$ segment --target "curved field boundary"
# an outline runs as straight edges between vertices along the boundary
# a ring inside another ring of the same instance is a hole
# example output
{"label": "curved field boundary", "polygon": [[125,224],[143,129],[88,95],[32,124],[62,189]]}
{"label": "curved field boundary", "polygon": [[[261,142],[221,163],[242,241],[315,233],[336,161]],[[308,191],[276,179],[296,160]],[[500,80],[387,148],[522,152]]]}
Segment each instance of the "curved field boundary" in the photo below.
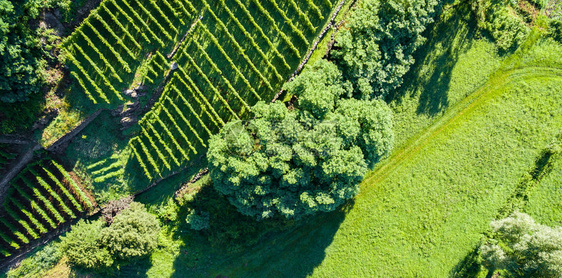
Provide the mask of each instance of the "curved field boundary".
{"label": "curved field boundary", "polygon": [[396,152],[383,163],[370,173],[363,183],[370,186],[380,182],[384,179],[405,160],[419,152],[419,150],[429,143],[433,137],[440,133],[449,126],[459,121],[463,115],[469,113],[476,108],[491,98],[498,95],[501,91],[496,89],[504,86],[517,79],[523,78],[555,76],[562,78],[562,69],[558,69],[546,67],[530,67],[522,69],[516,69],[499,73],[491,77],[488,82],[473,93],[450,109],[444,116],[435,121],[435,123],[408,141],[405,145],[406,147],[401,149]]}

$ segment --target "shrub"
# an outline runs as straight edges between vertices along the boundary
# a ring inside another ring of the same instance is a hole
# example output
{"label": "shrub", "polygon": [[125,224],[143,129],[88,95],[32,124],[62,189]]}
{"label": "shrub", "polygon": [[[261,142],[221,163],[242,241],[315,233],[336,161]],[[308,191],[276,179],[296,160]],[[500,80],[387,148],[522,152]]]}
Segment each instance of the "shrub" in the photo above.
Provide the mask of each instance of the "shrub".
{"label": "shrub", "polygon": [[113,218],[112,224],[106,227],[104,221],[100,220],[89,222],[81,220],[62,238],[61,247],[62,253],[68,257],[70,263],[78,267],[92,270],[100,272],[109,271],[116,261],[122,263],[143,257],[153,251],[157,246],[158,236],[160,228],[156,217],[147,212],[144,205],[132,202],[129,207]]}
{"label": "shrub", "polygon": [[104,222],[98,220],[90,222],[81,220],[61,239],[61,246],[60,246],[62,253],[68,257],[70,263],[78,267],[92,270],[101,271],[110,267],[113,265],[114,260],[108,249],[103,246],[101,242],[101,233],[104,228]]}
{"label": "shrub", "polygon": [[192,210],[188,215],[185,221],[189,224],[191,229],[199,231],[202,230],[209,229],[210,225],[209,222],[210,216],[208,212],[204,212],[204,211],[199,212],[195,210]]}
{"label": "shrub", "polygon": [[549,35],[554,39],[560,43],[562,43],[562,17],[560,20],[554,19],[550,21],[549,28]]}
{"label": "shrub", "polygon": [[516,5],[518,1],[504,0],[495,1],[485,0],[472,1],[472,7],[477,19],[479,27],[489,32],[499,49],[505,51],[515,48],[526,38],[530,30],[526,25],[523,19],[517,11]]}
{"label": "shrub", "polygon": [[132,202],[129,207],[113,218],[113,223],[108,227],[104,228],[101,232],[101,244],[106,247],[114,258],[122,260],[130,260],[140,258],[152,252],[157,246],[159,232],[160,228],[157,218],[153,215],[147,212],[143,204]]}
{"label": "shrub", "polygon": [[496,270],[503,269],[510,275],[517,277],[562,277],[562,227],[550,227],[536,223],[529,215],[517,212],[506,218],[501,220],[493,221],[490,225],[495,235],[495,239],[491,240],[487,243],[480,247],[480,253],[483,261],[483,265],[493,272]]}

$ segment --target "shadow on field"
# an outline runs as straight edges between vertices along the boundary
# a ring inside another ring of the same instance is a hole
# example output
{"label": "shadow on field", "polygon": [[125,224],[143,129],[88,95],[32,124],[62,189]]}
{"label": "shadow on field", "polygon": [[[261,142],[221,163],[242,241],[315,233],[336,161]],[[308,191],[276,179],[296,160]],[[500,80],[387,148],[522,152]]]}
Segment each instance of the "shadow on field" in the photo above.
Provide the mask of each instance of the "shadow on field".
{"label": "shadow on field", "polygon": [[[263,234],[258,237],[255,244],[229,251],[229,242],[221,246],[213,246],[201,235],[182,237],[185,243],[192,245],[183,247],[174,263],[174,273],[172,277],[296,277],[305,277],[311,275],[316,267],[320,266],[326,255],[325,250],[330,246],[335,235],[349,210],[353,207],[353,202],[349,202],[342,208],[331,213],[326,213],[304,220],[303,224],[281,227],[270,226]],[[194,240],[200,243],[192,244]],[[263,223],[255,222],[261,226]]]}
{"label": "shadow on field", "polygon": [[450,275],[451,278],[474,278],[478,277],[480,272],[481,268],[479,261],[478,247],[475,247],[471,252],[467,254],[463,260],[462,260],[451,270]]}
{"label": "shadow on field", "polygon": [[452,7],[448,7],[442,12],[441,17],[436,19],[437,22],[428,28],[424,34],[424,37],[428,38],[427,42],[414,54],[416,62],[404,78],[405,81],[402,89],[398,90],[395,95],[389,97],[388,101],[400,103],[403,99],[419,92],[420,96],[416,113],[434,116],[447,108],[449,104],[448,93],[453,70],[461,54],[471,47],[471,42],[476,34],[474,26],[476,23],[472,17],[471,11],[468,5],[464,4],[459,4]]}
{"label": "shadow on field", "polygon": [[147,273],[150,268],[152,268],[153,265],[151,260],[150,257],[148,257],[141,260],[128,264],[124,266],[121,266],[118,272],[116,272],[114,277],[126,277],[143,278],[148,277]]}

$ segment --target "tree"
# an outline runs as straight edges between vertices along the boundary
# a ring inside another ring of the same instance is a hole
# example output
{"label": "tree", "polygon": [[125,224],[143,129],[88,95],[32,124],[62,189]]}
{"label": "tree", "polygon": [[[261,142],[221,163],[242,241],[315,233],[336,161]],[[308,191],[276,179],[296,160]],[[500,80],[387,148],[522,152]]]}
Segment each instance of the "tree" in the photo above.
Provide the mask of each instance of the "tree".
{"label": "tree", "polygon": [[60,246],[62,253],[64,253],[69,260],[70,263],[78,267],[96,270],[103,270],[113,265],[114,260],[109,251],[100,243],[100,236],[101,232],[104,228],[104,223],[98,220],[90,222],[81,220],[73,226],[72,230],[62,237]]}
{"label": "tree", "polygon": [[[253,107],[254,118],[248,122],[236,121],[226,124],[219,134],[210,138],[208,156],[211,175],[215,189],[226,197],[242,214],[254,217],[258,220],[282,216],[288,219],[297,219],[322,211],[327,212],[333,210],[357,194],[360,183],[369,166],[388,153],[392,144],[392,123],[388,107],[380,100],[362,103],[356,100],[340,101],[342,97],[350,96],[352,89],[348,82],[343,82],[341,74],[335,65],[323,59],[286,86],[286,90],[297,97],[296,107],[290,109],[281,102],[266,104],[262,102]],[[344,111],[359,108],[364,114]]]}
{"label": "tree", "polygon": [[507,218],[500,220],[493,221],[490,225],[496,237],[480,247],[480,251],[484,266],[492,272],[496,270],[503,269],[510,275],[516,277],[562,277],[562,227],[550,227],[536,223],[529,215],[520,212],[516,212]]}
{"label": "tree", "polygon": [[[528,35],[530,30],[527,26],[525,21],[532,22],[535,15],[531,14],[526,11],[519,8],[518,4],[519,0],[478,0],[471,3],[473,11],[476,17],[479,27],[488,32],[491,36],[500,50],[505,51],[516,48]],[[538,1],[534,1],[539,10],[543,5]]]}
{"label": "tree", "polygon": [[147,212],[143,204],[132,202],[129,207],[114,217],[110,226],[105,226],[106,222],[99,220],[88,222],[81,220],[62,238],[60,250],[68,257],[70,263],[76,266],[100,272],[109,270],[113,266],[115,262],[123,262],[137,259],[146,255],[153,251],[156,247],[160,228],[156,217]]}
{"label": "tree", "polygon": [[387,1],[367,0],[362,2],[350,17],[345,29],[338,33],[332,56],[344,74],[344,77],[355,85],[355,95],[361,99],[371,99],[375,97],[384,97],[403,83],[403,78],[415,61],[413,57],[414,52],[424,43],[425,39],[422,34],[428,24],[433,21],[433,16],[441,1],[433,0],[414,1],[408,0],[391,0]]}
{"label": "tree", "polygon": [[38,1],[33,0],[17,1],[0,0],[0,101],[10,103],[28,100],[28,95],[38,92],[43,82],[42,72],[46,63],[43,58],[44,54],[43,48],[39,33],[33,29],[31,21],[37,18],[41,9],[46,8],[61,7],[67,10],[71,2],[68,0],[60,1],[56,0]]}
{"label": "tree", "polygon": [[144,206],[140,203],[132,202],[129,207],[113,218],[113,223],[101,231],[101,235],[100,240],[103,246],[107,248],[114,258],[122,260],[128,260],[140,258],[152,252],[157,246],[159,232],[160,228],[157,218],[153,215],[147,212]]}

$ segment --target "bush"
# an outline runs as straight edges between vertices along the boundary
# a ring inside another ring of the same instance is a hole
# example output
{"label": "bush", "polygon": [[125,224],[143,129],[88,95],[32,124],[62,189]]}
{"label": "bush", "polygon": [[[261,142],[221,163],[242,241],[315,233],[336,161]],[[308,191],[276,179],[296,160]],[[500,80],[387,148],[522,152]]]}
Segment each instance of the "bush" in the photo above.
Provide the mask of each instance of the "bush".
{"label": "bush", "polygon": [[68,257],[70,263],[75,266],[100,272],[108,271],[116,261],[121,262],[125,262],[146,256],[156,248],[159,231],[160,228],[156,217],[148,213],[142,204],[136,203],[131,203],[129,207],[113,218],[113,222],[110,226],[106,227],[104,221],[100,220],[89,222],[81,220],[62,238],[61,247],[62,253]]}
{"label": "bush", "polygon": [[560,43],[562,43],[562,19],[558,20],[554,19],[555,20],[551,20],[549,26],[549,36],[553,37],[552,38]]}
{"label": "bush", "polygon": [[501,220],[493,221],[490,225],[495,235],[494,239],[480,247],[480,253],[483,261],[483,265],[488,268],[491,273],[497,270],[505,270],[510,276],[517,277],[562,277],[562,227],[557,227],[553,228],[536,223],[529,215],[522,213],[516,212],[509,217]]}
{"label": "bush", "polygon": [[518,13],[516,5],[518,1],[504,0],[499,0],[495,1],[487,0],[472,1],[472,7],[477,19],[479,27],[489,32],[499,49],[505,51],[516,48],[526,38],[530,31],[520,14]]}
{"label": "bush", "polygon": [[101,231],[101,244],[107,248],[114,258],[124,260],[130,260],[140,258],[152,252],[157,246],[159,232],[160,228],[157,218],[153,215],[147,212],[143,204],[132,202],[129,207],[113,218],[113,223]]}
{"label": "bush", "polygon": [[114,260],[110,253],[101,242],[101,233],[104,228],[104,222],[98,220],[90,222],[81,220],[61,239],[61,250],[64,255],[68,257],[70,263],[75,266],[82,268],[101,271],[110,267],[113,265]]}
{"label": "bush", "polygon": [[196,210],[192,210],[188,215],[186,219],[186,221],[190,226],[191,229],[199,231],[209,229],[210,225],[209,222],[210,216],[208,212],[197,212]]}

